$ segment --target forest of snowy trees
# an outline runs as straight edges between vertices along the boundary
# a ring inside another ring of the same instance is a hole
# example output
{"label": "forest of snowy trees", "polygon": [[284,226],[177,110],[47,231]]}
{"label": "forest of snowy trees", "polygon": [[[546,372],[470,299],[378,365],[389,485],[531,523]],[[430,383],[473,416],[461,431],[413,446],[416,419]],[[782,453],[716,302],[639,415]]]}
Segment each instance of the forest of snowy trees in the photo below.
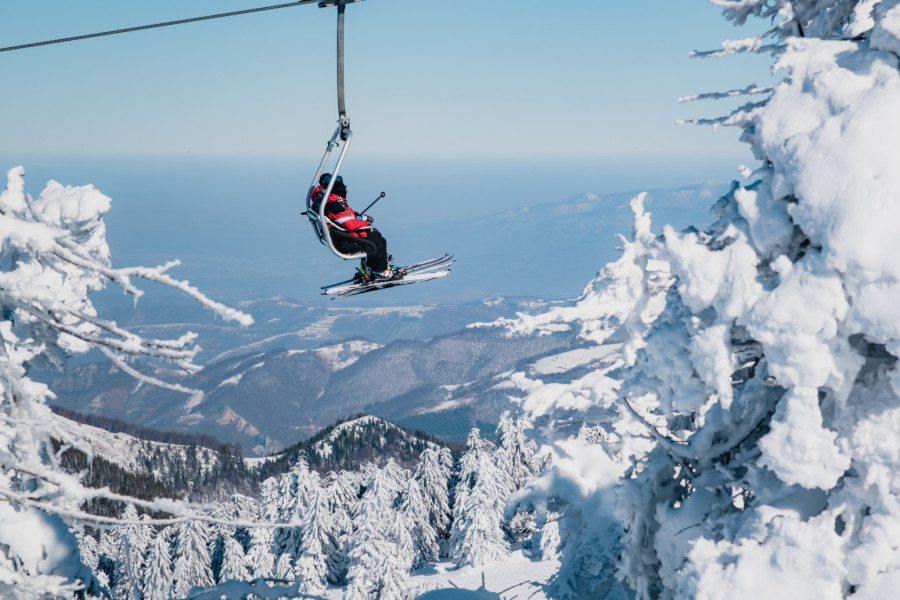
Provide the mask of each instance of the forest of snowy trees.
{"label": "forest of snowy trees", "polygon": [[536,555],[555,552],[554,546],[541,550],[530,513],[507,515],[504,511],[509,497],[543,469],[534,444],[525,435],[528,419],[504,417],[498,427],[496,444],[482,437],[476,428],[470,433],[466,450],[455,463],[448,448],[425,448],[413,470],[405,470],[390,461],[382,468],[332,471],[323,477],[301,461],[287,473],[263,481],[259,499],[237,494],[228,502],[214,504],[205,519],[184,519],[167,525],[147,516],[141,517],[131,504],[117,525],[109,529],[84,528],[78,538],[83,559],[97,578],[89,597],[99,597],[108,589],[117,600],[156,600],[185,597],[192,587],[206,588],[225,583],[232,592],[239,581],[262,595],[265,584],[287,586],[296,594],[319,594],[329,586],[345,586],[344,599],[404,600],[424,590],[409,588],[410,573],[426,564],[447,559],[460,566],[485,564],[505,559],[512,545],[531,547]]}

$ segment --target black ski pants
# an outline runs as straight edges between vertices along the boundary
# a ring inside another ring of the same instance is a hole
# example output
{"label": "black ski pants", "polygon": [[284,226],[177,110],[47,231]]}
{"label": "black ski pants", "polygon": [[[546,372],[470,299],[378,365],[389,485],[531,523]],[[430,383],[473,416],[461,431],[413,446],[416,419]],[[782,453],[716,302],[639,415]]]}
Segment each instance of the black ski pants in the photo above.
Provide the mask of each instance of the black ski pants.
{"label": "black ski pants", "polygon": [[388,268],[387,251],[387,241],[378,230],[374,228],[366,231],[367,237],[363,238],[350,235],[343,232],[332,230],[332,239],[337,250],[345,254],[358,252],[362,251],[366,253],[366,265],[372,271],[382,272]]}

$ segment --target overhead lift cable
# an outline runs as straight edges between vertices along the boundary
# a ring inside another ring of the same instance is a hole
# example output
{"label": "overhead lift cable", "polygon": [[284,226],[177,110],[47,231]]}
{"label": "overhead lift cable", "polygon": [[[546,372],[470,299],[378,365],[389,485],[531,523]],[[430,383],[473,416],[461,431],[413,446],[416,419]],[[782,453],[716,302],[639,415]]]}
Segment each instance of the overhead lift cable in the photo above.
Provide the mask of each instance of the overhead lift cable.
{"label": "overhead lift cable", "polygon": [[0,48],[0,52],[4,52],[75,41],[99,37],[139,31],[214,19],[241,15],[302,5],[316,3],[327,4],[319,0],[299,0],[294,2],[217,14],[178,20],[160,23],[127,28],[45,41]]}

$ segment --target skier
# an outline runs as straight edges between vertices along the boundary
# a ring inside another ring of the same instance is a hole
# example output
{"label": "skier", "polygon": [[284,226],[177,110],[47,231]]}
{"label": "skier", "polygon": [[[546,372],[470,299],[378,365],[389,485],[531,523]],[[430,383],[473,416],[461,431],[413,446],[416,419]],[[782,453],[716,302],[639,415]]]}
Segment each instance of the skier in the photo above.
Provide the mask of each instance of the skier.
{"label": "skier", "polygon": [[[380,232],[371,226],[373,220],[372,216],[358,214],[346,204],[347,188],[341,176],[337,176],[325,207],[325,215],[332,221],[344,229],[344,231],[334,227],[329,223],[329,230],[335,247],[342,253],[353,253],[361,251],[366,253],[365,266],[367,271],[363,275],[369,279],[382,280],[398,279],[404,275],[402,271],[393,268],[388,264],[389,258],[386,240]],[[320,203],[331,179],[331,173],[325,173],[319,179],[319,184],[311,193],[313,211],[318,211]]]}

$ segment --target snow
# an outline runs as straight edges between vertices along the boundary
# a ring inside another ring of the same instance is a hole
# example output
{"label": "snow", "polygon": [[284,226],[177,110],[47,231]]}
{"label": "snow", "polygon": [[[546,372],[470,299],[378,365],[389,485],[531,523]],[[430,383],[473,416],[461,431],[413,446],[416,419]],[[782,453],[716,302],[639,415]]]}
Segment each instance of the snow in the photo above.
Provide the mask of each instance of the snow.
{"label": "snow", "polygon": [[314,351],[319,357],[325,361],[329,369],[336,371],[347,367],[351,365],[364,355],[383,346],[375,343],[361,340],[355,340],[339,344],[320,348]]}
{"label": "snow", "polygon": [[[504,478],[476,433],[457,487],[453,543],[456,564],[487,563],[455,569],[443,562],[409,576],[410,584],[442,587],[420,598],[722,598],[890,598],[900,578],[896,539],[900,532],[900,326],[896,307],[900,305],[900,172],[896,147],[900,132],[900,4],[896,0],[833,2],[810,0],[712,0],[736,24],[759,16],[772,21],[766,35],[725,42],[715,57],[746,51],[773,52],[781,82],[692,97],[696,100],[753,95],[755,100],[708,124],[739,126],[760,164],[712,206],[712,221],[679,232],[669,225],[653,235],[641,193],[631,201],[635,227],[621,252],[573,302],[491,324],[515,334],[569,331],[577,338],[573,348],[514,371],[495,387],[524,390],[521,408],[534,420],[550,466],[512,497],[501,517],[508,520],[519,510],[535,510],[535,526],[559,528],[559,560],[534,561],[499,537],[497,503]],[[86,293],[111,280],[136,295],[131,277],[166,283],[192,296],[222,316],[246,325],[250,318],[197,296],[196,289],[165,274],[175,263],[152,269],[111,270],[100,218],[109,202],[93,188],[67,188],[52,182],[36,202],[24,197],[21,169],[12,170],[0,199],[0,236],[14,247],[17,270],[0,273],[0,286],[19,319],[0,323],[7,358],[0,371],[5,398],[26,398],[24,418],[7,411],[1,424],[3,470],[29,477],[28,498],[3,474],[4,495],[24,505],[18,514],[12,502],[0,503],[0,535],[22,562],[17,572],[0,563],[2,585],[37,573],[53,595],[74,579],[74,568],[64,566],[74,547],[58,515],[69,514],[89,494],[44,465],[39,449],[49,433],[41,424],[47,390],[25,378],[25,363],[39,357],[54,364],[101,341],[112,353],[153,355],[155,346],[94,318]],[[353,541],[359,585],[378,568],[396,568],[361,533]],[[383,536],[393,496],[391,477],[381,473],[377,501],[370,495],[366,526]],[[320,356],[338,369],[366,346],[323,349]],[[325,319],[296,335],[323,336],[331,324]],[[190,350],[167,355],[190,371]],[[182,516],[188,509],[158,501],[150,505]],[[468,500],[483,517],[464,522]],[[569,210],[584,210],[592,199],[584,197]],[[52,505],[44,486],[61,491]],[[48,268],[44,261],[58,255],[67,259]],[[330,587],[324,597],[337,598],[345,591]]]}
{"label": "snow", "polygon": [[530,373],[535,376],[563,373],[579,367],[588,365],[596,361],[615,355],[620,348],[619,344],[610,344],[601,346],[571,350],[541,359],[532,364],[529,369]]}
{"label": "snow", "polygon": [[[878,597],[900,574],[892,539],[900,527],[899,479],[900,441],[895,425],[900,402],[897,368],[900,334],[895,308],[900,304],[899,170],[893,141],[900,133],[899,6],[896,2],[836,3],[715,0],[737,23],[777,3],[783,9],[772,30],[783,80],[767,90],[753,85],[734,93],[769,96],[713,123],[739,125],[763,164],[712,206],[714,222],[683,231],[666,226],[661,237],[650,236],[640,195],[632,203],[636,227],[619,260],[607,266],[572,305],[499,323],[514,333],[571,330],[585,343],[619,344],[590,374],[564,378],[568,356],[548,357],[529,373],[534,377],[556,376],[548,383],[519,374],[519,381],[533,386],[521,406],[533,416],[543,417],[540,434],[554,457],[548,471],[519,495],[518,502],[545,512],[560,510],[561,564],[553,593],[583,598],[616,589],[626,597],[719,598],[797,597],[808,598]],[[725,50],[774,47],[756,38],[725,45]],[[867,40],[837,39],[869,31]],[[582,423],[577,438],[568,423]],[[794,36],[799,21],[806,36]]]}
{"label": "snow", "polygon": [[[144,445],[148,443],[170,455],[179,454],[186,455],[186,446],[157,442],[145,442],[123,433],[112,433],[96,427],[78,423],[51,413],[52,426],[60,438],[73,441],[89,450],[92,456],[101,458],[117,465],[130,472],[137,473],[145,473],[156,476],[163,475],[159,473],[146,473],[143,457],[145,452]],[[197,448],[197,457],[201,472],[205,472],[213,466],[215,458],[211,450],[201,448]]]}
{"label": "snow", "polygon": [[434,567],[414,572],[410,579],[411,584],[417,586],[435,586],[439,588],[420,595],[416,600],[472,600],[502,598],[506,600],[545,600],[550,597],[545,594],[543,587],[560,566],[557,560],[533,560],[527,557],[521,552],[513,552],[506,561],[474,567],[457,568],[450,563],[437,563]]}

